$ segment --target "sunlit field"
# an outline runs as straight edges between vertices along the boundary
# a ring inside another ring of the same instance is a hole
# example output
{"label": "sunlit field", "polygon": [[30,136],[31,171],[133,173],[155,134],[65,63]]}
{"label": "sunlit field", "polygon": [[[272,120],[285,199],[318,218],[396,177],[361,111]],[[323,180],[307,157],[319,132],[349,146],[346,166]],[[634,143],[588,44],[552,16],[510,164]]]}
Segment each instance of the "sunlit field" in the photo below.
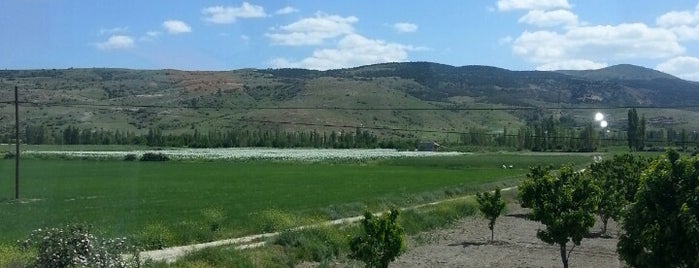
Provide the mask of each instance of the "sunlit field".
{"label": "sunlit field", "polygon": [[[502,187],[515,185],[532,164],[580,164],[593,160],[590,155],[563,154],[559,155],[480,154],[448,155],[432,154],[419,157],[346,158],[341,161],[309,161],[250,158],[242,160],[173,160],[165,162],[126,161],[115,159],[101,160],[52,157],[23,159],[21,163],[20,201],[14,200],[14,160],[0,161],[0,242],[11,242],[21,238],[34,229],[56,226],[68,223],[87,223],[108,236],[136,237],[155,226],[171,233],[175,244],[188,243],[261,232],[276,228],[270,221],[283,220],[293,225],[295,220],[321,220],[356,215],[365,209],[377,210],[395,206],[407,206],[476,192],[498,186]],[[207,230],[212,220],[220,221],[220,228],[214,232]]]}

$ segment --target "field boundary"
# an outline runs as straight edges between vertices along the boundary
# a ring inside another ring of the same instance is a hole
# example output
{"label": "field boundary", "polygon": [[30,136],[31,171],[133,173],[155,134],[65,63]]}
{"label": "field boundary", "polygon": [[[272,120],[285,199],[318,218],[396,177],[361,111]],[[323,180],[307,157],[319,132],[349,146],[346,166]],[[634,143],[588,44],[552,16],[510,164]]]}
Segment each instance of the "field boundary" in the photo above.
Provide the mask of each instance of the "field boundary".
{"label": "field boundary", "polygon": [[[149,261],[172,263],[189,253],[212,247],[227,246],[233,245],[235,249],[247,249],[265,246],[267,243],[266,239],[278,236],[282,232],[271,232],[269,233],[258,234],[235,238],[196,244],[172,247],[156,250],[144,251],[139,253],[139,259],[143,261]],[[295,231],[326,226],[331,226],[349,224],[355,223],[360,221],[365,217],[361,216],[356,216],[328,221],[316,224],[305,225],[289,229]],[[430,206],[434,206],[442,203],[460,200],[476,196],[472,194],[423,204],[402,208],[399,209],[403,211],[417,209]],[[509,191],[518,188],[518,186],[513,186],[502,189],[501,191]],[[374,213],[375,216],[379,216],[388,211]]]}

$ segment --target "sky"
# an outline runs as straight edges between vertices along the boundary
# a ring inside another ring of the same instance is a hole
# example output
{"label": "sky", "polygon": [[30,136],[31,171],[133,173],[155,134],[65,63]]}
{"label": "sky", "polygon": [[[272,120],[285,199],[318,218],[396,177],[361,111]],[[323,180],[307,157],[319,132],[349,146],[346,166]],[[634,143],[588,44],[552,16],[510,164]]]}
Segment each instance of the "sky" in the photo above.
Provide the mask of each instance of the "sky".
{"label": "sky", "polygon": [[247,68],[302,68],[324,70],[387,62],[428,61],[458,66],[471,65],[488,65],[514,70],[597,69],[618,64],[633,64],[655,69],[689,80],[699,81],[699,0],[469,0],[411,1],[377,0],[330,1],[318,0],[177,1],[173,0],[1,0],[0,5],[0,69],[107,68],[205,70],[229,70]]}

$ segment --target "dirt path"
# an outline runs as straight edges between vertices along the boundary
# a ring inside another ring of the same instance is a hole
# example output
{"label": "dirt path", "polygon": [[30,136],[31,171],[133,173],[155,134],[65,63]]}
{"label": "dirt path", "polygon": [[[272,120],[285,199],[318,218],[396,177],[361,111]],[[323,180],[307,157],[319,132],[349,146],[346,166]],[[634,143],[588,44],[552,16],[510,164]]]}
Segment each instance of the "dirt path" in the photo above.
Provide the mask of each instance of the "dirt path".
{"label": "dirt path", "polygon": [[[215,247],[228,245],[232,245],[239,249],[254,248],[264,246],[267,238],[278,236],[280,232],[273,232],[223,240],[197,244],[173,247],[157,250],[144,251],[139,253],[140,259],[144,261],[149,260],[158,262],[163,261],[169,263],[174,262],[188,253],[211,247]],[[329,221],[323,223],[298,227],[291,230],[299,230],[321,226],[338,225],[349,224],[361,221],[363,216],[345,218]],[[402,210],[413,209],[440,204],[440,203],[455,200],[467,198],[468,196],[461,197],[404,208]],[[502,191],[509,191],[517,188],[516,186],[502,189]],[[384,212],[380,212],[373,215],[380,215]]]}
{"label": "dirt path", "polygon": [[[536,237],[536,230],[544,227],[540,223],[527,220],[524,216],[528,211],[515,204],[509,204],[507,213],[499,218],[496,224],[494,244],[489,242],[490,234],[486,219],[478,215],[465,218],[453,227],[424,233],[411,238],[408,251],[390,265],[392,267],[562,267],[558,247],[544,243]],[[583,239],[581,246],[575,248],[570,257],[570,267],[622,267],[615,250],[618,236],[618,227],[611,222],[607,232],[610,236],[603,237],[599,236]],[[199,244],[142,252],[140,258],[161,261],[172,262],[190,252],[210,247],[229,245],[233,245],[240,249],[264,246],[267,238],[275,236],[279,233],[267,233],[238,238]],[[347,224],[359,221],[363,218],[360,216],[321,223],[325,225]],[[304,263],[300,267],[316,267],[318,264]],[[598,232],[601,228],[599,221],[591,231]],[[407,208],[409,209],[437,204],[438,202]],[[348,264],[336,263],[332,267],[346,267]],[[318,225],[301,226],[297,229],[310,228]],[[510,190],[515,188],[503,189]]]}
{"label": "dirt path", "polygon": [[[561,257],[557,246],[549,245],[536,238],[536,230],[544,227],[539,223],[527,220],[523,216],[526,210],[517,206],[498,219],[495,229],[495,243],[489,243],[490,235],[486,220],[479,216],[468,217],[459,222],[455,227],[424,233],[415,238],[413,244],[406,253],[393,263],[390,267],[562,267]],[[583,239],[581,246],[575,248],[570,257],[570,267],[623,267],[615,253],[618,229],[612,222],[608,228],[608,233],[612,237],[599,237]],[[597,232],[602,228],[599,223],[591,230]]]}

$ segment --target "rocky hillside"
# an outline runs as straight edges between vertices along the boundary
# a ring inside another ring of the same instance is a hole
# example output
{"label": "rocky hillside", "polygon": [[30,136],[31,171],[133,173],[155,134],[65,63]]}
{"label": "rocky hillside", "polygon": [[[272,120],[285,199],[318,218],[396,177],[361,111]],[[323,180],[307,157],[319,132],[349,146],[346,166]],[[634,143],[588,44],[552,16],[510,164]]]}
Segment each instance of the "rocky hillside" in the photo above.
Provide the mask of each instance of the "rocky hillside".
{"label": "rocky hillside", "polygon": [[196,72],[172,70],[84,69],[50,70],[0,70],[0,103],[2,131],[7,133],[13,125],[13,87],[19,86],[23,124],[43,126],[51,130],[60,130],[68,126],[100,129],[116,129],[139,132],[154,128],[169,132],[184,132],[193,130],[281,128],[287,130],[310,130],[329,131],[360,127],[367,128],[380,135],[396,135],[404,137],[429,138],[443,137],[473,128],[500,131],[504,128],[516,128],[543,116],[554,115],[574,126],[590,120],[590,107],[599,107],[610,119],[610,128],[624,129],[626,107],[663,107],[641,110],[650,120],[652,128],[662,126],[697,128],[699,115],[691,106],[699,106],[699,83],[687,81],[651,69],[630,65],[618,65],[598,70],[582,71],[514,71],[488,66],[466,66],[458,67],[426,62],[376,64],[348,69],[324,71],[296,69],[246,69],[222,72]]}

